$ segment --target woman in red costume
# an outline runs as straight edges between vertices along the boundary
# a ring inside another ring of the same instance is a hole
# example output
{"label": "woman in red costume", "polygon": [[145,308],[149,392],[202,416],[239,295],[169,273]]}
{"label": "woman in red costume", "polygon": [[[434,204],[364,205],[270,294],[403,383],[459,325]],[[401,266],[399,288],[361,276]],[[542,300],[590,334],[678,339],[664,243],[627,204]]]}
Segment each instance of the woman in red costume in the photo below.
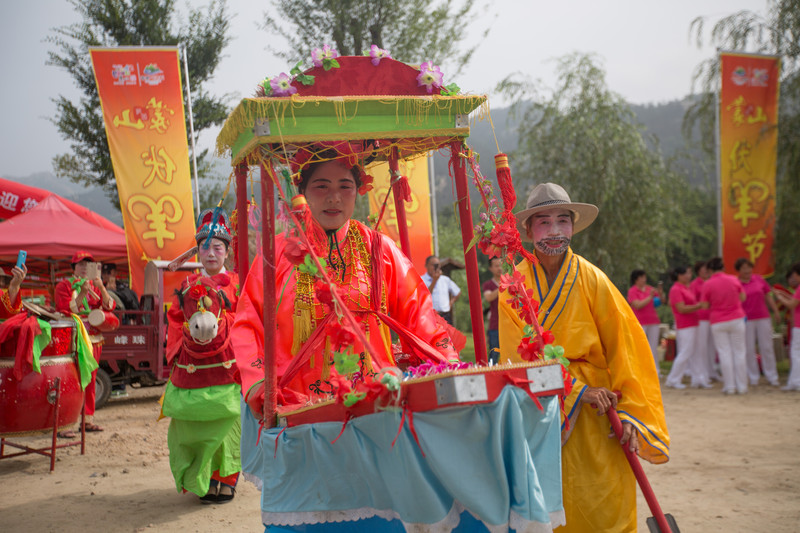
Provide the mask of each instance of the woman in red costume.
{"label": "woman in red costume", "polygon": [[171,418],[168,435],[171,468],[178,491],[189,491],[198,495],[203,504],[224,504],[233,500],[241,466],[239,447],[240,437],[240,380],[235,357],[230,342],[230,330],[238,297],[238,276],[223,267],[232,241],[227,214],[220,208],[202,211],[197,221],[196,250],[203,268],[200,273],[190,276],[184,281],[168,312],[167,360],[172,369],[164,396],[162,414]]}
{"label": "woman in red costume", "polygon": [[[11,279],[9,283],[7,292],[0,290],[0,320],[8,318],[20,312],[22,308],[21,302],[20,291],[21,285],[27,273],[27,267],[23,264],[21,268],[14,265],[11,271]],[[0,268],[0,276],[6,276],[4,271]]]}
{"label": "woman in red costume", "polygon": [[[389,239],[352,219],[357,194],[365,192],[371,180],[359,166],[371,153],[354,143],[335,143],[326,145],[328,149],[316,155],[301,149],[292,163],[295,183],[302,196],[293,199],[294,211],[303,210],[307,201],[306,232],[317,255],[326,261],[328,275],[375,351],[371,354],[349,331],[361,374],[371,374],[398,364],[393,355],[389,327],[398,332],[404,352],[411,354],[411,362],[458,360],[450,339],[433,309],[429,292],[410,262]],[[302,266],[307,252],[296,234],[276,236],[276,339],[277,380],[285,382],[278,392],[278,405],[285,407],[300,407],[315,399],[330,397],[337,374],[333,361],[330,335],[342,331],[337,326],[329,287]],[[244,399],[260,420],[264,401],[262,256],[255,258],[244,286],[233,330],[233,344],[241,374]],[[284,376],[298,355],[303,363],[293,376]],[[326,335],[314,336],[314,331],[324,326]]]}
{"label": "woman in red costume", "polygon": [[[86,317],[93,309],[114,310],[115,304],[102,282],[100,269],[98,267],[95,279],[87,279],[89,264],[94,262],[93,256],[88,251],[79,251],[74,254],[71,261],[74,275],[56,284],[55,292],[55,303],[56,311],[68,315],[75,314]],[[91,380],[85,391],[85,413],[87,418],[85,424],[85,431],[90,432],[104,431],[101,427],[94,423],[96,370],[92,374]],[[93,354],[96,361],[100,361],[103,339],[102,333],[89,325],[88,330],[89,338],[92,342]],[[58,436],[65,438],[75,438],[75,433],[71,431],[61,431]]]}

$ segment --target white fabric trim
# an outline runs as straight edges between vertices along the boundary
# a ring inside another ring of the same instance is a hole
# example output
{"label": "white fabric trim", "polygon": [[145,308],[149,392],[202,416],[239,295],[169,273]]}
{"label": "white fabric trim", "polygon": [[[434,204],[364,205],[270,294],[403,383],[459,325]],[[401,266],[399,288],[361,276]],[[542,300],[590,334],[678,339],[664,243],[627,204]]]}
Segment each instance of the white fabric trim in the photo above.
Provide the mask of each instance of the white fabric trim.
{"label": "white fabric trim", "polygon": [[[386,520],[400,520],[400,516],[393,510],[380,510],[366,507],[358,509],[339,511],[297,512],[278,513],[262,511],[262,521],[264,525],[293,526],[308,524],[333,523],[362,520],[377,516]],[[497,525],[484,524],[490,533],[507,533],[511,527],[518,533],[552,533],[553,529],[566,524],[565,512],[561,510],[550,513],[550,523],[544,523],[527,520],[514,511],[510,512],[508,524]],[[414,523],[403,523],[407,533],[449,533],[460,524],[460,515],[467,509],[456,500],[449,513],[440,521],[434,524]],[[251,476],[245,475],[245,479],[250,480]]]}

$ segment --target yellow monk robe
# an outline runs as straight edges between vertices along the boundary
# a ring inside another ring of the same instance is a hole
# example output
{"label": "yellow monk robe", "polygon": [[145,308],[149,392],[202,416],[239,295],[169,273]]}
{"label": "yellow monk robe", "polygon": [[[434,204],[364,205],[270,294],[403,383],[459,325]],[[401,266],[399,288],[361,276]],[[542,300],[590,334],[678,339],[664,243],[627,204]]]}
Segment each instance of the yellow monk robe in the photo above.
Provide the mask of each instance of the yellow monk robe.
{"label": "yellow monk robe", "polygon": [[[524,260],[516,268],[524,275],[526,285],[540,304],[539,322],[555,334],[555,343],[564,347],[574,388],[564,404],[570,420],[570,430],[562,423],[562,478],[566,525],[556,531],[609,532],[636,531],[636,486],[635,479],[618,440],[606,437],[612,432],[607,417],[597,415],[596,410],[578,401],[587,387],[602,387],[623,393],[617,408],[621,421],[631,422],[638,430],[642,458],[653,463],[665,463],[668,459],[669,443],[658,377],[646,336],[625,299],[602,271],[569,249],[553,286],[548,285],[543,268]],[[501,293],[499,305],[499,326],[501,361],[521,361],[517,352],[524,324],[509,303],[507,293]]]}

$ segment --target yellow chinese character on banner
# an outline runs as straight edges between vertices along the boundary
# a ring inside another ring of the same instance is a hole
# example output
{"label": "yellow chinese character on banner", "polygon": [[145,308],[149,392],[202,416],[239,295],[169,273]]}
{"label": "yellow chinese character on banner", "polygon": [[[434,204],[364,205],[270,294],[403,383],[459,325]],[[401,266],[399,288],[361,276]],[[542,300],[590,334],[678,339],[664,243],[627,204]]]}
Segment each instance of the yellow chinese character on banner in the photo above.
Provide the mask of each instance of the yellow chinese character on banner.
{"label": "yellow chinese character on banner", "polygon": [[151,98],[148,102],[147,107],[152,113],[152,117],[149,122],[149,129],[154,130],[161,134],[165,133],[171,122],[165,117],[164,112],[174,116],[174,110],[171,110],[160,101],[156,101],[156,98]]}
{"label": "yellow chinese character on banner", "polygon": [[[769,187],[764,183],[756,179],[745,184],[738,182],[731,184],[732,205],[738,208],[736,212],[733,216],[734,220],[740,221],[743,227],[747,227],[751,219],[758,219],[761,215],[759,212],[755,211],[752,205],[753,202],[760,203],[765,201],[769,196]],[[757,193],[755,197],[751,196],[753,192]]]}
{"label": "yellow chinese character on banner", "polygon": [[745,140],[743,141],[736,141],[729,156],[731,164],[731,173],[735,172],[743,167],[747,172],[748,174],[752,174],[752,169],[749,163],[749,157],[751,153],[751,148],[749,143]]}
{"label": "yellow chinese character on banner", "polygon": [[762,242],[766,237],[765,230],[760,230],[756,233],[745,235],[741,240],[750,256],[750,261],[754,263],[764,253],[765,246]]}
{"label": "yellow chinese character on banner", "polygon": [[738,96],[730,105],[725,108],[729,111],[733,111],[733,125],[738,126],[744,125],[745,121],[749,124],[760,123],[767,123],[767,118],[762,108],[762,107],[747,103],[743,96]]}
{"label": "yellow chinese character on banner", "polygon": [[148,152],[142,152],[141,157],[144,161],[144,165],[150,168],[150,173],[144,182],[142,187],[148,187],[157,178],[167,184],[171,184],[173,180],[174,175],[177,168],[174,162],[163,147],[159,148],[157,152],[155,146],[151,145]]}
{"label": "yellow chinese character on banner", "polygon": [[113,121],[114,126],[118,128],[121,127],[128,127],[133,128],[137,130],[141,130],[145,127],[143,122],[141,119],[137,119],[134,123],[130,118],[130,109],[126,109],[122,111],[121,116],[119,115],[114,116]]}
{"label": "yellow chinese character on banner", "polygon": [[[127,208],[134,221],[140,221],[143,219],[134,211],[134,207],[138,204],[144,205],[148,209],[149,213],[144,217],[148,222],[149,231],[145,231],[141,236],[145,239],[155,239],[157,247],[161,250],[164,246],[164,241],[168,239],[173,240],[176,234],[168,229],[167,223],[174,223],[179,221],[183,215],[183,211],[179,201],[174,196],[168,195],[163,195],[156,201],[144,194],[137,194],[132,196],[128,199]],[[171,208],[172,214],[170,215],[165,212],[165,208],[168,204]]]}

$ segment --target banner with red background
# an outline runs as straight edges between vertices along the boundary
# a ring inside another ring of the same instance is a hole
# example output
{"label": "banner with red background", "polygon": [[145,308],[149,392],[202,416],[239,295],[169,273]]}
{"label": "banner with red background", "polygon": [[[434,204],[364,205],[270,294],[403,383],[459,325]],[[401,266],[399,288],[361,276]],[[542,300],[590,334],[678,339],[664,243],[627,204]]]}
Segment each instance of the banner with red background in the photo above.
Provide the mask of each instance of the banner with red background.
{"label": "banner with red background", "polygon": [[[90,50],[120,201],[126,234],[132,288],[141,296],[144,286],[144,268],[149,260],[171,260],[194,245],[195,226],[178,47],[121,47],[108,49],[94,48]],[[170,294],[179,281],[175,278],[165,283],[165,294]]]}
{"label": "banner with red background", "polygon": [[[430,204],[428,162],[427,156],[399,162],[399,172],[408,178],[411,192],[411,201],[405,203],[412,263],[419,274],[425,273],[425,259],[433,253],[432,243],[433,235]],[[374,177],[373,188],[369,193],[370,212],[375,214],[380,212],[390,187],[390,175],[388,163],[379,163],[369,167],[368,173]],[[386,203],[386,210],[378,230],[387,235],[400,247],[400,242],[394,200],[391,195]]]}
{"label": "banner with red background", "polygon": [[738,258],[745,257],[755,265],[754,272],[766,276],[772,275],[774,270],[773,245],[775,220],[777,137],[780,60],[773,56],[733,53],[720,53],[721,84],[719,108],[719,124],[721,212],[721,243],[723,260],[729,272]]}

